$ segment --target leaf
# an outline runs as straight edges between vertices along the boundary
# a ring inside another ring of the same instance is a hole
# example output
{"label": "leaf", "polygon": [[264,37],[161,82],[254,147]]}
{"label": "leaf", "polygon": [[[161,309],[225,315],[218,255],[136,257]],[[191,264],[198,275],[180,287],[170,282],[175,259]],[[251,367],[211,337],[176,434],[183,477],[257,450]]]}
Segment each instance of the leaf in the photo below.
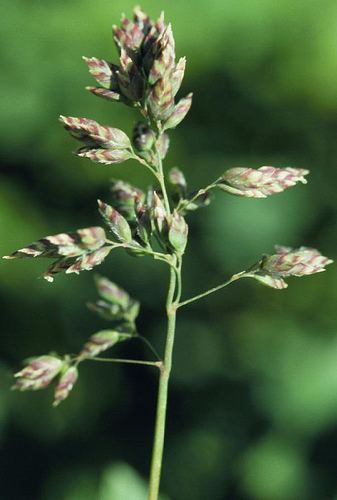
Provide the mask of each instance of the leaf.
{"label": "leaf", "polygon": [[270,166],[263,166],[258,169],[244,168],[234,168],[229,170],[223,175],[218,187],[223,190],[231,194],[245,197],[264,198],[275,193],[281,192],[289,187],[293,186],[298,182],[307,183],[305,177],[309,172],[309,170],[292,168],[278,168]]}
{"label": "leaf", "polygon": [[126,219],[115,209],[111,206],[105,203],[98,199],[99,212],[105,221],[108,225],[110,230],[116,238],[118,242],[125,243],[132,243],[132,236],[131,229]]}

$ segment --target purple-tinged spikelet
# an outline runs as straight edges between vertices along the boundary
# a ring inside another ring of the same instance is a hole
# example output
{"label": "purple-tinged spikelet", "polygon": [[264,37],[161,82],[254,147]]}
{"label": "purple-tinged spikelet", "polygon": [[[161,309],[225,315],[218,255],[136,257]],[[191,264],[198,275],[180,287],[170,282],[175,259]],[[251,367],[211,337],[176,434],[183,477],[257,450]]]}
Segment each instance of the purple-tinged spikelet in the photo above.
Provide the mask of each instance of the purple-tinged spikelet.
{"label": "purple-tinged spikelet", "polygon": [[125,243],[132,243],[132,236],[131,229],[127,221],[116,209],[100,200],[98,200],[98,205],[100,214],[108,225],[110,230],[113,234],[118,242]]}
{"label": "purple-tinged spikelet", "polygon": [[325,267],[333,262],[332,260],[324,256],[317,250],[312,248],[308,248],[303,246],[297,249],[281,246],[276,246],[276,253],[270,256],[265,257],[261,265],[261,269],[273,274],[277,274],[283,277],[290,276],[303,276],[325,271]]}
{"label": "purple-tinged spikelet", "polygon": [[247,277],[251,277],[272,288],[281,289],[287,288],[287,283],[282,279],[292,276],[300,277],[325,271],[325,267],[334,261],[324,256],[317,250],[312,248],[302,247],[295,249],[289,247],[279,246],[275,246],[276,252],[275,254],[263,256],[260,262],[244,275]]}
{"label": "purple-tinged spikelet", "polygon": [[163,130],[171,129],[176,127],[184,119],[191,107],[192,103],[192,98],[193,94],[191,93],[184,98],[182,98],[174,108],[172,113],[165,122],[163,126]]}
{"label": "purple-tinged spikelet", "polygon": [[15,384],[12,388],[16,390],[24,391],[29,390],[36,390],[43,389],[48,386],[51,382],[61,370],[64,364],[62,360],[54,356],[46,355],[31,359],[27,365],[13,376],[17,379]]}
{"label": "purple-tinged spikelet", "polygon": [[56,235],[48,236],[37,241],[8,255],[3,257],[5,259],[10,259],[32,257],[54,257],[61,256],[69,258],[74,257],[96,250],[104,245],[106,239],[104,230],[100,227],[89,227],[91,228],[80,229],[75,232],[69,233],[61,233]]}
{"label": "purple-tinged spikelet", "polygon": [[65,129],[74,137],[88,146],[92,146],[101,147],[109,150],[116,149],[129,149],[131,146],[128,136],[120,129],[100,125],[95,121],[90,119],[60,116],[60,120],[64,125]]}
{"label": "purple-tinged spikelet", "polygon": [[175,210],[169,219],[169,226],[168,237],[169,241],[173,248],[178,254],[182,255],[184,252],[186,247],[188,234],[188,226],[183,216]]}
{"label": "purple-tinged spikelet", "polygon": [[170,119],[165,128],[172,128],[179,124],[186,115],[190,107],[190,95],[175,106],[174,98],[179,90],[185,73],[186,60],[183,56],[176,64],[175,44],[171,24],[165,25],[163,13],[155,22],[137,6],[134,10],[133,19],[128,19],[123,15],[120,26],[113,25],[113,35],[119,55],[119,65],[115,65],[102,59],[94,57],[84,59],[92,75],[101,87],[87,87],[89,91],[96,95],[112,101],[122,101],[131,106],[143,106],[145,115],[149,113],[150,118],[159,125]]}
{"label": "purple-tinged spikelet", "polygon": [[103,330],[91,336],[84,346],[82,350],[79,355],[79,359],[92,358],[97,356],[104,351],[110,348],[120,341],[125,340],[130,337],[130,335],[121,333],[117,331],[113,330]]}
{"label": "purple-tinged spikelet", "polygon": [[76,366],[71,366],[66,368],[66,369],[61,375],[58,382],[55,390],[53,406],[55,407],[59,405],[63,401],[67,398],[78,378],[78,370]]}
{"label": "purple-tinged spikelet", "polygon": [[106,89],[118,89],[118,84],[116,78],[116,71],[118,68],[117,66],[104,60],[93,57],[91,58],[83,57],[83,59],[88,66],[90,74],[94,77],[99,84]]}
{"label": "purple-tinged spikelet", "polygon": [[306,184],[305,176],[309,173],[309,170],[292,168],[288,167],[284,168],[278,168],[270,166],[263,166],[258,169],[246,168],[234,168],[226,171],[218,185],[219,188],[231,194],[245,197],[264,198],[270,195],[281,192],[299,182]]}

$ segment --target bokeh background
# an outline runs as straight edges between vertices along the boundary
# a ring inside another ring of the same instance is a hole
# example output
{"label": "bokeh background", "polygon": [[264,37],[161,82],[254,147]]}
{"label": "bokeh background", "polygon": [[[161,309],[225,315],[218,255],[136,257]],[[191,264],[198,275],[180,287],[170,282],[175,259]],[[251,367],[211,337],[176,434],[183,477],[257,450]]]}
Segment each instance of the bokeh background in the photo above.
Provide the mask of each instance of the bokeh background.
{"label": "bokeh background", "polygon": [[[310,168],[310,183],[265,200],[244,200],[220,193],[210,207],[190,216],[190,241],[184,268],[185,298],[218,283],[256,261],[263,252],[271,252],[274,244],[315,246],[331,258],[336,258],[337,106],[337,4],[335,0],[151,0],[143,0],[143,6],[155,18],[163,8],[174,27],[178,56],[187,55],[188,66],[181,94],[194,91],[194,104],[188,117],[171,136],[171,148],[166,165],[184,168],[192,190],[206,184],[230,167],[272,165]],[[172,379],[162,490],[166,500],[337,500],[337,312],[337,268],[330,265],[328,272],[312,277],[289,280],[289,289],[278,292],[246,280],[180,311]],[[85,302],[94,299],[93,273],[58,277],[52,286],[38,277],[47,265],[37,261],[3,261],[0,267],[1,318],[0,413],[0,496],[2,500],[144,500],[151,452],[157,377],[150,368],[85,363],[72,396],[56,410],[51,408],[52,392],[21,394],[10,392],[11,374],[25,357],[53,351],[76,352],[89,335],[107,325],[86,309]],[[110,178],[122,177],[144,188],[150,180],[146,172],[133,162],[116,167],[99,166],[73,156],[74,143],[56,122],[59,114],[90,117],[130,132],[137,118],[132,110],[97,99],[83,89],[93,82],[80,56],[85,55],[116,59],[110,29],[123,12],[130,14],[134,2],[127,0],[5,0],[1,4],[1,110],[0,249],[2,255],[46,235],[99,223],[95,198],[108,199]],[[114,252],[100,270],[143,302],[138,328],[160,349],[164,338],[163,308],[167,275],[164,265]],[[115,348],[115,356],[149,357],[143,345],[127,344]]]}

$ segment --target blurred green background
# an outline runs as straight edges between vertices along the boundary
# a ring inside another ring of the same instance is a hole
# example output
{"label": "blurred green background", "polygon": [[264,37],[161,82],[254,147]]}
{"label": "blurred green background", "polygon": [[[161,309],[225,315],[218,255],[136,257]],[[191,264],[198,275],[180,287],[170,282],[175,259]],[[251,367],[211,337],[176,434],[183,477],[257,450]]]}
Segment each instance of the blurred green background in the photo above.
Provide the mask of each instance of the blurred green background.
{"label": "blurred green background", "polygon": [[[314,246],[333,259],[337,257],[336,185],[337,73],[337,4],[335,0],[161,0],[144,0],[142,6],[155,18],[163,8],[174,27],[178,56],[187,55],[188,66],[181,94],[194,91],[194,104],[188,117],[171,136],[171,148],[166,164],[183,167],[192,189],[207,184],[229,167],[269,165],[302,167],[311,169],[308,187],[300,186],[265,200],[245,200],[219,194],[210,207],[190,216],[190,241],[184,268],[185,298],[213,285],[256,261],[262,252],[271,252],[273,244]],[[337,340],[336,329],[337,269],[331,265],[326,274],[291,280],[286,291],[275,291],[247,280],[180,311],[172,381],[162,489],[166,500],[337,500]],[[76,352],[89,335],[107,325],[86,310],[85,302],[96,297],[91,273],[58,277],[53,285],[37,278],[46,267],[44,262],[30,261],[3,262],[0,267],[1,314],[2,318],[0,382],[0,499],[5,500],[145,500],[152,439],[157,378],[151,368],[85,364],[73,395],[57,410],[51,408],[52,391],[30,394],[10,393],[11,374],[25,357],[50,352]],[[132,162],[116,167],[99,166],[73,156],[74,143],[56,122],[59,114],[93,118],[131,132],[137,115],[131,110],[97,99],[82,88],[93,83],[80,56],[84,55],[116,60],[110,29],[123,12],[130,15],[134,2],[103,0],[5,0],[1,4],[1,110],[0,249],[2,256],[45,235],[97,224],[96,197],[108,199],[109,179],[120,176],[144,188],[150,180],[146,172]],[[164,336],[163,307],[167,274],[163,264],[116,253],[99,269],[143,302],[139,328],[160,349]],[[127,344],[116,347],[115,356],[144,357],[149,355],[142,345]]]}

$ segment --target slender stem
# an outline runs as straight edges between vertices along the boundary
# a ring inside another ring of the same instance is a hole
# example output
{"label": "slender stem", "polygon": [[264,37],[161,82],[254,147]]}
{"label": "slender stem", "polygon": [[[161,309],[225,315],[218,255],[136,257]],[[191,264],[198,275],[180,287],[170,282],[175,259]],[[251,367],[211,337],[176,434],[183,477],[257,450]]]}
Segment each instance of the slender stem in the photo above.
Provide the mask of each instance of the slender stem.
{"label": "slender stem", "polygon": [[138,338],[144,342],[148,347],[151,351],[156,357],[159,360],[157,361],[162,361],[160,356],[159,355],[157,351],[149,340],[145,337],[139,334],[137,334],[136,333],[135,338]]}
{"label": "slender stem", "polygon": [[[170,205],[166,187],[165,182],[163,168],[162,159],[157,149],[156,152],[158,164],[158,168],[155,166],[150,164],[145,160],[138,156],[134,154],[134,158],[147,168],[154,175],[158,181],[163,195],[165,207],[168,213],[170,213]],[[161,134],[160,132],[156,140],[160,139]]]}
{"label": "slender stem", "polygon": [[201,196],[205,194],[210,190],[217,186],[218,178],[216,181],[204,188],[199,189],[195,195],[192,198],[188,199],[181,200],[177,208],[178,212],[182,210],[187,206],[192,203],[196,200]]}
{"label": "slender stem", "polygon": [[138,246],[135,244],[121,243],[117,243],[106,238],[105,242],[109,244],[114,248],[123,248],[133,250],[140,250],[146,254],[151,256],[158,260],[164,261],[164,262],[168,263],[169,259],[169,254],[160,253],[144,247]]}
{"label": "slender stem", "polygon": [[144,165],[156,178],[157,176],[155,169],[145,160],[140,157],[136,155],[134,155],[134,159],[136,160],[143,165]]}
{"label": "slender stem", "polygon": [[[167,408],[168,390],[168,386],[172,363],[172,357],[175,333],[176,313],[177,305],[174,301],[174,297],[176,293],[177,277],[176,271],[171,266],[170,271],[170,281],[166,306],[168,322],[167,323],[167,335],[166,340],[164,361],[161,368],[160,373],[157,406],[155,430],[152,457],[148,500],[158,500],[161,473],[165,433],[165,428]],[[179,301],[180,297],[179,292],[175,299]]]}
{"label": "slender stem", "polygon": [[229,280],[217,286],[199,294],[191,298],[181,302],[177,305],[177,308],[179,308],[207,296],[208,295],[220,290],[235,281],[236,281],[242,277],[245,273],[245,271],[242,272],[232,276]]}
{"label": "slender stem", "polygon": [[182,291],[182,256],[178,257],[178,264],[175,270],[177,278],[177,284],[176,289],[177,287],[176,294],[177,294],[176,301],[178,303],[180,299]]}
{"label": "slender stem", "polygon": [[161,361],[147,361],[130,359],[118,358],[109,358],[91,357],[84,360],[90,360],[102,362],[107,362],[129,364],[142,365],[151,366],[155,366],[161,369],[162,363]]}
{"label": "slender stem", "polygon": [[164,202],[165,207],[168,214],[170,214],[170,206],[167,192],[165,182],[163,169],[162,160],[158,151],[157,150],[158,168],[158,173],[157,177],[162,191]]}

